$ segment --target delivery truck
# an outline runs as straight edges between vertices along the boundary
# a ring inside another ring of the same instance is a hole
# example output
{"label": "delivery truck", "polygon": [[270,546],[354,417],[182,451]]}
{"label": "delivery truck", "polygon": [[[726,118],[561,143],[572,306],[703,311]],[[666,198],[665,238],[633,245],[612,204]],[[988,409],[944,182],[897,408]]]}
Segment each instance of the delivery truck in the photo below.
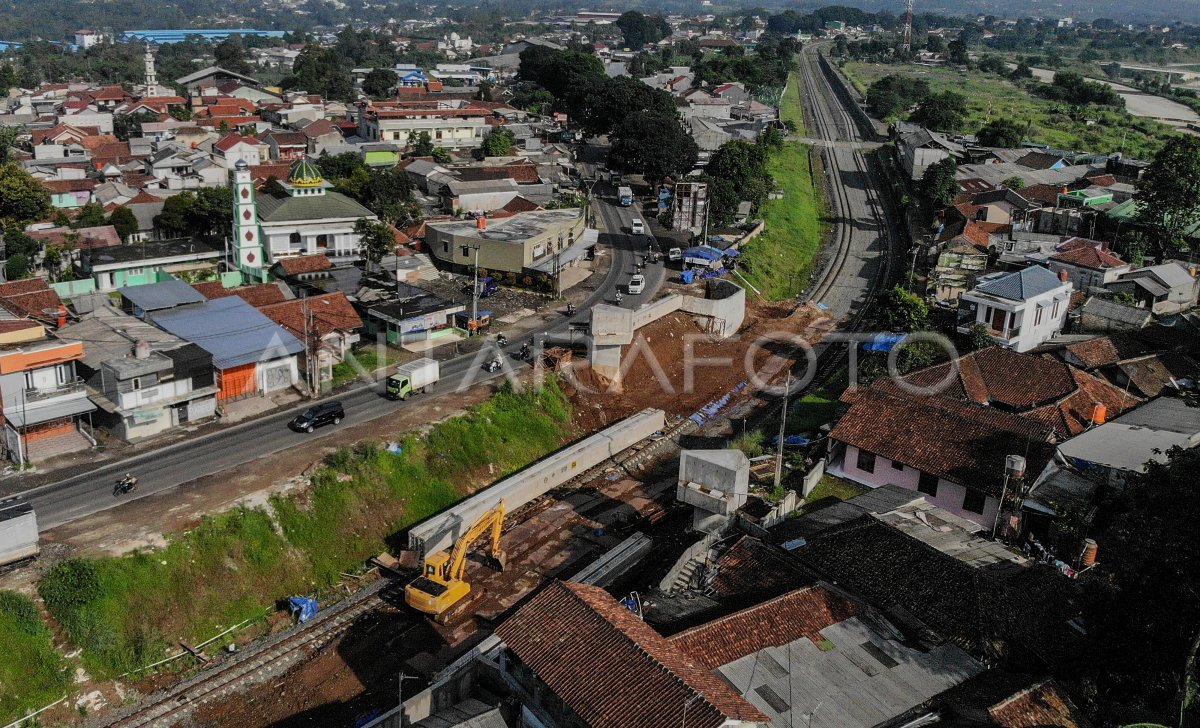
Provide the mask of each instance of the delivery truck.
{"label": "delivery truck", "polygon": [[631,206],[633,203],[633,193],[631,188],[627,186],[620,186],[617,192],[618,201],[621,206]]}
{"label": "delivery truck", "polygon": [[35,511],[29,503],[20,498],[11,498],[0,501],[0,571],[17,566],[33,559],[39,554],[38,529]]}
{"label": "delivery truck", "polygon": [[422,358],[399,367],[396,372],[387,378],[385,389],[388,398],[394,400],[398,399],[404,400],[413,394],[427,391],[440,379],[440,369],[439,362],[430,358]]}

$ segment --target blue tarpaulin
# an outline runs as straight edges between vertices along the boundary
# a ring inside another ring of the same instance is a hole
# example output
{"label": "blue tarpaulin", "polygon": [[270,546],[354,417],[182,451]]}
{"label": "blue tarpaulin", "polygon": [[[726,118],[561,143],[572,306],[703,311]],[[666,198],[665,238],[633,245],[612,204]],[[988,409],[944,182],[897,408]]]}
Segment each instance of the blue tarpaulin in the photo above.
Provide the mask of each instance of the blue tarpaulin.
{"label": "blue tarpaulin", "polygon": [[692,258],[708,261],[715,261],[720,259],[723,255],[723,251],[706,245],[701,246],[692,246],[687,248],[683,254],[685,260]]}
{"label": "blue tarpaulin", "polygon": [[[791,436],[786,436],[783,443],[787,446],[804,446],[808,445],[813,441],[802,436],[795,435]],[[772,438],[772,445],[779,445],[779,436],[777,435]]]}
{"label": "blue tarpaulin", "polygon": [[681,279],[684,284],[690,284],[694,281],[695,277],[695,272],[690,270],[686,270],[681,273]]}
{"label": "blue tarpaulin", "polygon": [[307,597],[297,596],[293,596],[289,598],[289,610],[291,614],[297,615],[299,623],[303,623],[312,619],[318,613],[318,603],[316,599]]}
{"label": "blue tarpaulin", "polygon": [[906,334],[900,334],[880,333],[875,336],[872,341],[866,343],[863,348],[867,351],[878,352],[889,352],[900,342],[905,338]]}

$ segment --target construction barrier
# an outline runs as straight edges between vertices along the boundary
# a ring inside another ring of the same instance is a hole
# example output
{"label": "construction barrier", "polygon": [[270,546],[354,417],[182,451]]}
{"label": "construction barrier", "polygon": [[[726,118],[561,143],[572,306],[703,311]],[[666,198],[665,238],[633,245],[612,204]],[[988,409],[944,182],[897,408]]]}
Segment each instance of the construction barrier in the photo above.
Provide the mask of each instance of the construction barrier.
{"label": "construction barrier", "polygon": [[448,547],[489,509],[493,508],[500,499],[504,499],[510,512],[606,461],[665,428],[665,414],[661,409],[648,408],[601,431],[567,446],[559,451],[413,527],[408,533],[409,547],[421,556]]}

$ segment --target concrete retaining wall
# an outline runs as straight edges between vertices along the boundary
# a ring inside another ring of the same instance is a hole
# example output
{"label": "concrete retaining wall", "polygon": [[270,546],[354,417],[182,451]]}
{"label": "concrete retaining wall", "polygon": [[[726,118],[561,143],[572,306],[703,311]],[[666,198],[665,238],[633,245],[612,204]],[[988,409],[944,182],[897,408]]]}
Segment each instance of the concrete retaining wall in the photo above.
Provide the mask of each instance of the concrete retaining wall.
{"label": "concrete retaining wall", "polygon": [[572,576],[568,581],[606,587],[639,563],[650,550],[652,545],[651,539],[643,533],[635,533]]}
{"label": "concrete retaining wall", "polygon": [[666,414],[660,409],[648,408],[588,437],[574,443],[518,473],[491,486],[445,511],[413,527],[409,532],[409,547],[420,555],[447,548],[488,510],[503,498],[510,512],[609,459],[664,428]]}
{"label": "concrete retaining wall", "polygon": [[714,279],[709,282],[708,295],[704,298],[689,296],[682,297],[681,310],[692,315],[703,317],[706,321],[699,322],[709,332],[721,338],[732,336],[741,326],[744,321],[746,292],[743,288],[729,281]]}
{"label": "concrete retaining wall", "polygon": [[838,69],[834,68],[826,56],[818,53],[819,63],[822,71],[831,84],[835,93],[848,107],[852,117],[867,141],[875,141],[884,136],[859,102],[856,94],[856,90],[851,87]]}

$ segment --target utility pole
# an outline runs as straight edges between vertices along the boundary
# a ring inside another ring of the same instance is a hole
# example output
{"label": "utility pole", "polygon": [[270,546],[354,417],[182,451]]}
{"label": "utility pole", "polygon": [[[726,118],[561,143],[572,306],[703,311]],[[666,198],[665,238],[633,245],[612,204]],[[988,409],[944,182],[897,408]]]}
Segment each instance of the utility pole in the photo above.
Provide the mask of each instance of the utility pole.
{"label": "utility pole", "polygon": [[791,371],[789,366],[787,375],[781,412],[776,459],[774,479],[774,490],[778,492],[781,482],[784,440],[788,407],[788,394],[790,389]]}
{"label": "utility pole", "polygon": [[474,335],[475,328],[471,327],[477,327],[478,311],[479,282],[478,273],[479,254],[480,246],[476,244],[463,245],[461,249],[464,256],[468,255],[468,250],[474,250],[474,256],[472,298],[472,316],[468,326],[468,335],[469,337]]}
{"label": "utility pole", "polygon": [[406,722],[406,713],[404,708],[403,689],[403,684],[405,680],[413,680],[418,679],[418,676],[412,676],[408,675],[402,670],[398,676],[398,700],[399,722],[400,728],[403,728]]}

